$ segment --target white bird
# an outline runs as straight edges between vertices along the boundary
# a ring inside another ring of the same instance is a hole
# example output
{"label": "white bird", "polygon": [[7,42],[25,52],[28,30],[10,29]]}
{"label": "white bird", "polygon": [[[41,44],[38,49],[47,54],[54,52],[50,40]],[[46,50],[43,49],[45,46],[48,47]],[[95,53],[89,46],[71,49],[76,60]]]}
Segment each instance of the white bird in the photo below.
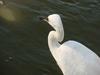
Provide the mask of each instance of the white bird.
{"label": "white bird", "polygon": [[56,61],[61,70],[64,75],[100,75],[100,59],[98,55],[97,55],[91,50],[85,46],[78,42],[71,40],[67,41],[61,45],[59,42],[61,42],[63,40],[64,36],[64,31],[62,22],[60,16],[57,14],[51,14],[53,15],[49,15],[47,18],[43,19],[45,18],[40,18],[42,19],[50,24],[54,29],[54,30],[49,33],[48,38],[48,42],[49,48],[51,52],[51,53]]}

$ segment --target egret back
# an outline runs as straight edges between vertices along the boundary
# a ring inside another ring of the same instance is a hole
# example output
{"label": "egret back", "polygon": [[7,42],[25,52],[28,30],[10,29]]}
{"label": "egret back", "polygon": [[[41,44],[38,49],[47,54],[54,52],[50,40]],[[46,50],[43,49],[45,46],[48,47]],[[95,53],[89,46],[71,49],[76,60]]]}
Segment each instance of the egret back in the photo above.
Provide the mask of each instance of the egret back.
{"label": "egret back", "polygon": [[57,49],[53,54],[54,57],[57,62],[57,63],[61,69],[64,75],[100,75],[100,66],[99,68],[100,64],[100,58],[92,51],[80,43],[75,41],[67,41],[58,48]]}

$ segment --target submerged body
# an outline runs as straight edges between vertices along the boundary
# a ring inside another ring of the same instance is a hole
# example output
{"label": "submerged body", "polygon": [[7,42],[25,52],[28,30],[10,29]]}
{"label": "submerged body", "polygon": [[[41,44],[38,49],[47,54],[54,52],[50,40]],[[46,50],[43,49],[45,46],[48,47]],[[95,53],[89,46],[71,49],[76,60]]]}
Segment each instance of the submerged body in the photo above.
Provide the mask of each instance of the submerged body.
{"label": "submerged body", "polygon": [[55,14],[48,16],[48,19],[43,19],[47,22],[56,30],[50,32],[48,36],[48,42],[49,48],[51,52],[57,63],[64,75],[100,75],[100,59],[98,55],[97,55],[91,50],[85,46],[78,42],[74,41],[71,40],[66,42],[61,45],[59,42],[61,42],[63,40],[64,36],[64,31],[62,22],[60,16],[58,14]]}

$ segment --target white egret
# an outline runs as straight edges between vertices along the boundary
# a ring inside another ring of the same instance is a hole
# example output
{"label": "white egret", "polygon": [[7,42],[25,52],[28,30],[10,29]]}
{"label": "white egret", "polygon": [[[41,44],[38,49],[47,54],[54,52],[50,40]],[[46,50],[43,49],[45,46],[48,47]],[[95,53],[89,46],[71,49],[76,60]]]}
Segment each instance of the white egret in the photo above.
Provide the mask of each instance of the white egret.
{"label": "white egret", "polygon": [[44,19],[45,18],[40,18],[45,20],[44,21],[48,22],[54,29],[54,31],[51,31],[48,36],[48,42],[49,48],[51,52],[57,63],[64,75],[100,75],[100,59],[98,55],[97,55],[91,50],[85,46],[78,42],[71,40],[70,40],[66,42],[61,45],[62,44],[58,43],[62,41],[64,37],[64,33],[63,26],[60,16],[57,14],[54,14],[50,15],[46,18]]}

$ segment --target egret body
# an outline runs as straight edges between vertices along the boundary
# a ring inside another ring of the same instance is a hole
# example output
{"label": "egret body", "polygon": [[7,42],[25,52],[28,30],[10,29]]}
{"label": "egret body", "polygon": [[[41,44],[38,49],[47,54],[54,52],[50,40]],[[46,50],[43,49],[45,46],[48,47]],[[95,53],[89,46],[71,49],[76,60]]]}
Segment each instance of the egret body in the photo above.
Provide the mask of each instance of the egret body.
{"label": "egret body", "polygon": [[58,42],[61,42],[63,40],[64,36],[64,31],[62,22],[60,16],[57,14],[51,14],[53,15],[49,15],[46,19],[43,19],[50,24],[54,29],[54,30],[49,33],[48,38],[48,42],[49,48],[53,56],[57,63],[64,75],[100,75],[100,59],[98,55],[96,54],[91,50],[85,46],[78,42],[71,40],[64,42],[66,43],[61,44]]}

